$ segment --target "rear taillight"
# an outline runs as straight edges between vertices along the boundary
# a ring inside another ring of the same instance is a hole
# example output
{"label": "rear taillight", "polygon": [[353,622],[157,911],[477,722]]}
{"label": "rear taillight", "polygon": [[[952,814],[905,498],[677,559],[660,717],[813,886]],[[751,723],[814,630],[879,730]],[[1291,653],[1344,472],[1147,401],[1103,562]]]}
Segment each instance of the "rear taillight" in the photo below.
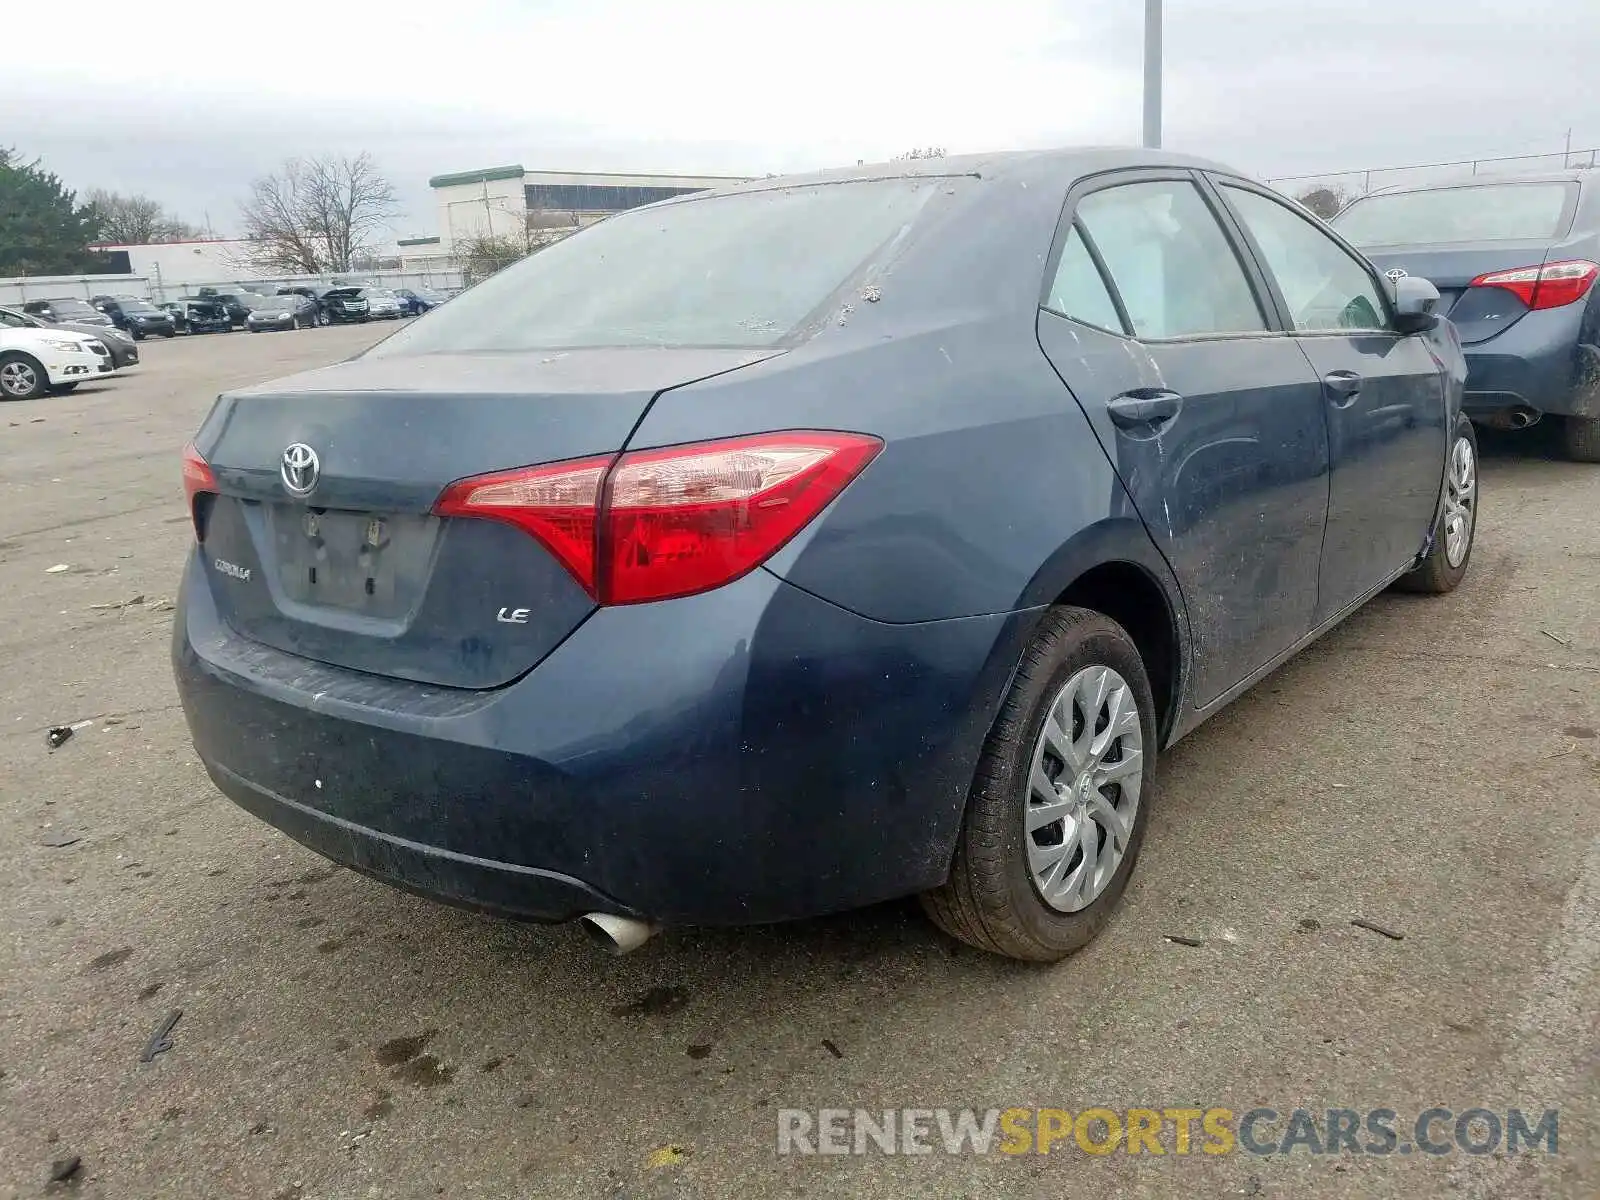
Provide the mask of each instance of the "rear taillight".
{"label": "rear taillight", "polygon": [[199,495],[217,492],[217,481],[213,470],[191,442],[185,446],[182,455],[182,479],[191,520],[195,526],[197,537],[201,532],[201,518],[195,502]]}
{"label": "rear taillight", "polygon": [[434,508],[437,515],[494,519],[518,526],[542,542],[600,604],[631,604],[693,594],[721,586],[753,570],[800,531],[855,478],[883,446],[879,439],[855,433],[794,432],[760,435],[569,462],[472,478],[450,485]]}
{"label": "rear taillight", "polygon": [[1600,264],[1587,260],[1564,260],[1542,265],[1484,274],[1472,280],[1469,287],[1498,287],[1514,293],[1531,310],[1558,308],[1574,303],[1585,296],[1600,273]]}
{"label": "rear taillight", "polygon": [[596,595],[595,577],[596,529],[601,482],[613,458],[607,456],[469,478],[448,486],[433,508],[439,516],[488,518],[515,525],[539,540],[574,576],[592,596]]}

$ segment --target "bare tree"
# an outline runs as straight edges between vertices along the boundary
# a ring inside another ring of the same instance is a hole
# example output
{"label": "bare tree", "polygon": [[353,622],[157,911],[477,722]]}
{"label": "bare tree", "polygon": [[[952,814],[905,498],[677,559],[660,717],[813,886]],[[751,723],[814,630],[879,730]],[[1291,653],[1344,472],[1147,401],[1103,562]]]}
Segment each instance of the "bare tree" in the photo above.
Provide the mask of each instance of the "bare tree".
{"label": "bare tree", "polygon": [[1317,216],[1327,220],[1337,214],[1353,197],[1343,189],[1336,186],[1318,186],[1309,189],[1294,197],[1300,204]]}
{"label": "bare tree", "polygon": [[247,236],[255,245],[252,258],[264,268],[308,274],[348,271],[356,254],[367,251],[373,234],[399,210],[393,185],[379,173],[369,154],[363,153],[353,158],[316,158],[287,160],[281,172],[255,180],[241,211]]}
{"label": "bare tree", "polygon": [[527,236],[519,238],[513,235],[481,233],[458,241],[455,248],[455,257],[467,285],[473,284],[526,257],[540,247]]}
{"label": "bare tree", "polygon": [[102,240],[115,244],[136,245],[180,241],[199,236],[199,230],[167,211],[159,201],[144,195],[126,195],[102,189],[89,191],[87,201],[99,217]]}
{"label": "bare tree", "polygon": [[942,147],[928,147],[926,148],[915,148],[895,156],[891,161],[910,161],[928,159],[946,158],[946,150]]}

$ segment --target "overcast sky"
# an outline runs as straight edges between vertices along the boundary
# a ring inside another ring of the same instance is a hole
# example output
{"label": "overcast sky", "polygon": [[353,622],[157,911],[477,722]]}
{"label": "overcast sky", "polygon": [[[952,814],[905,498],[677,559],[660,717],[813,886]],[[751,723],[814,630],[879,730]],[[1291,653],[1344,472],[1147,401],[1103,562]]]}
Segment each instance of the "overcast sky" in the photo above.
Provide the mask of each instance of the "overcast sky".
{"label": "overcast sky", "polygon": [[[41,158],[74,188],[147,192],[190,220],[233,234],[246,184],[294,154],[371,152],[399,190],[407,212],[395,222],[399,236],[438,233],[425,180],[432,174],[521,162],[526,168],[761,175],[885,158],[915,146],[942,145],[952,152],[1139,140],[1143,0],[417,0],[133,5],[121,0],[78,0],[67,6],[3,0],[6,65],[0,77],[0,142]],[[1264,176],[1560,149],[1570,127],[1575,147],[1600,146],[1600,88],[1594,87],[1600,4],[1591,0],[1166,0],[1165,142]]]}

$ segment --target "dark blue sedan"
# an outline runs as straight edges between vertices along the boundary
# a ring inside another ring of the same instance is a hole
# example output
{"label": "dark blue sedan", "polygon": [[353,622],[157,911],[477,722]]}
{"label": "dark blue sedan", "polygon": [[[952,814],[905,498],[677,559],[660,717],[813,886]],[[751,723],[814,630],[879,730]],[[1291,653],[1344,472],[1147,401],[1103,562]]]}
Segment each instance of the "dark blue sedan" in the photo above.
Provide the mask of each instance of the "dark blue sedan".
{"label": "dark blue sedan", "polygon": [[1559,438],[1570,459],[1600,463],[1600,305],[1594,284],[1600,275],[1600,175],[1590,169],[1514,176],[1477,177],[1435,186],[1390,188],[1355,201],[1336,217],[1333,225],[1393,278],[1422,274],[1443,293],[1438,309],[1458,329],[1469,369],[1464,406],[1475,421],[1498,428],[1523,429],[1548,417],[1559,424]]}
{"label": "dark blue sedan", "polygon": [[1023,959],[1058,960],[1095,936],[1119,900],[1149,826],[1157,754],[1389,585],[1447,593],[1467,571],[1478,509],[1474,434],[1460,409],[1464,361],[1425,281],[1393,286],[1314,217],[1225,167],[1155,152],[1092,150],[922,161],[741,185],[622,213],[505,270],[353,360],[221,397],[184,456],[195,535],[174,627],[173,662],[192,738],[215,784],[238,804],[326,856],[392,884],[502,915],[583,923],[609,947],[630,949],[663,924],[777,922],[917,893],[938,925],[979,947]]}

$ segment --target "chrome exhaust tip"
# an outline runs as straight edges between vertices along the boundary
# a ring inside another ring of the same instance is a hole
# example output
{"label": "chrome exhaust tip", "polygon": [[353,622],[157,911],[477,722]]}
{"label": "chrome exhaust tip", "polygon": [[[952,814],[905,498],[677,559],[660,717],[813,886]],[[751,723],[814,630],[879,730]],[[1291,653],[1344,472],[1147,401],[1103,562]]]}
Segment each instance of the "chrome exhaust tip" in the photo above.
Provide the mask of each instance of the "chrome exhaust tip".
{"label": "chrome exhaust tip", "polygon": [[589,913],[578,918],[578,922],[592,942],[609,953],[618,956],[629,953],[641,946],[659,931],[659,926],[648,922],[606,913]]}

